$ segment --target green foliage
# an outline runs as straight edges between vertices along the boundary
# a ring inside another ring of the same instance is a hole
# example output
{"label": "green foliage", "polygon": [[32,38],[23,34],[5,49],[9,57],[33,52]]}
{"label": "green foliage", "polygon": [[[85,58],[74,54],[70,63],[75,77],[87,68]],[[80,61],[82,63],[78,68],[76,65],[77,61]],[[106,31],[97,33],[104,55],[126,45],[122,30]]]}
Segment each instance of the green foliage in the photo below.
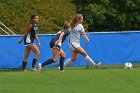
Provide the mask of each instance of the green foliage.
{"label": "green foliage", "polygon": [[25,31],[27,26],[30,21],[30,17],[32,14],[36,14],[38,15],[40,19],[39,24],[39,33],[47,34],[48,33],[54,33],[63,28],[63,25],[65,21],[69,21],[74,14],[75,14],[76,10],[75,6],[68,1],[70,0],[0,0],[0,21],[1,21],[9,27],[16,33],[19,34],[23,33],[23,31]]}
{"label": "green foliage", "polygon": [[85,20],[88,25],[88,30],[91,31],[111,31],[134,30],[140,30],[140,1],[138,0],[71,0],[77,7],[77,11],[83,13],[85,17]]}
{"label": "green foliage", "polygon": [[[71,18],[76,12],[79,12],[83,14],[85,19],[84,24],[85,29],[89,31],[113,31],[134,30],[140,30],[140,0],[0,0],[0,21],[1,21],[5,24],[17,34],[22,34],[24,30],[25,31],[27,26],[30,21],[30,16],[33,14],[38,14],[40,19],[39,24],[39,33],[46,34],[50,33],[54,33],[63,28],[63,25],[65,21],[69,21]],[[76,10],[77,7],[77,11]]]}

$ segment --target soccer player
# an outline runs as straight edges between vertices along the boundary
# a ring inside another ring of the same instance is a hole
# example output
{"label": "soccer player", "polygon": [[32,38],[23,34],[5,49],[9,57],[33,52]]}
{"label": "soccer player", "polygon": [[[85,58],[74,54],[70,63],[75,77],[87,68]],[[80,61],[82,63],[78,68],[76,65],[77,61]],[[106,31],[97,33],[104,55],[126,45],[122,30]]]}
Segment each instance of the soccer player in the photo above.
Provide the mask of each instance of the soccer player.
{"label": "soccer player", "polygon": [[67,23],[64,25],[64,29],[60,31],[57,33],[56,33],[55,37],[54,35],[50,42],[50,47],[52,50],[53,54],[53,58],[51,58],[46,61],[42,63],[39,63],[38,66],[38,72],[41,72],[41,68],[47,65],[57,62],[59,55],[60,57],[60,71],[63,71],[63,67],[65,56],[65,54],[61,47],[61,45],[65,40],[65,39],[68,35],[71,27],[69,23]]}
{"label": "soccer player", "polygon": [[[82,34],[82,35],[87,42],[89,42],[89,39],[86,34],[84,28],[82,24],[83,20],[83,15],[81,14],[75,14],[77,15],[73,16],[73,18],[70,23],[71,25],[71,29],[73,30],[70,31],[69,40],[69,45],[72,50],[72,54],[71,58],[68,58],[64,64],[64,67],[75,61],[77,59],[78,55],[79,54],[83,55],[86,60],[93,65],[95,65],[95,62],[90,58],[86,52],[80,45],[80,34]],[[101,64],[100,62],[99,64]]]}
{"label": "soccer player", "polygon": [[32,15],[31,18],[31,22],[28,26],[26,31],[25,31],[23,36],[22,36],[21,40],[18,41],[19,45],[24,39],[24,43],[26,48],[23,61],[22,65],[22,69],[25,73],[26,72],[26,68],[28,57],[31,51],[32,51],[36,54],[35,55],[32,62],[32,67],[31,71],[37,71],[37,70],[35,66],[38,58],[40,54],[40,52],[38,48],[34,43],[34,40],[35,38],[38,43],[39,48],[40,47],[40,43],[36,32],[38,29],[38,25],[39,17],[36,15]]}

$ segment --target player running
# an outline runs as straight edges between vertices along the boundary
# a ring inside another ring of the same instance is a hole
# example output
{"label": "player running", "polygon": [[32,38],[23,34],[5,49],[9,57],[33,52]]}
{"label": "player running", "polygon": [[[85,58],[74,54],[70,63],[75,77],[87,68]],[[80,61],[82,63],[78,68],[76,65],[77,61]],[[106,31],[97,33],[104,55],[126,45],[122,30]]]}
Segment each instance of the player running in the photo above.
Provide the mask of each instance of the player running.
{"label": "player running", "polygon": [[53,58],[51,58],[46,61],[42,63],[39,63],[38,66],[38,72],[41,72],[41,68],[47,65],[57,62],[59,55],[60,57],[60,70],[63,71],[63,67],[65,56],[65,54],[61,47],[61,45],[65,40],[65,39],[68,35],[70,33],[70,29],[71,27],[69,23],[66,23],[64,26],[64,30],[62,30],[57,33],[56,34],[51,40],[50,43],[50,47],[52,50],[53,54]]}
{"label": "player running", "polygon": [[[72,50],[72,54],[71,58],[68,58],[64,64],[64,67],[68,65],[76,60],[78,56],[78,54],[82,54],[87,61],[93,65],[96,65],[94,61],[90,58],[86,52],[80,45],[80,34],[82,34],[82,35],[87,42],[89,42],[89,39],[86,34],[84,28],[82,24],[83,20],[83,15],[81,14],[75,14],[77,15],[73,16],[73,18],[70,23],[71,25],[71,29],[73,30],[70,31],[69,40],[69,45]],[[102,64],[100,63],[99,63],[97,64]]]}

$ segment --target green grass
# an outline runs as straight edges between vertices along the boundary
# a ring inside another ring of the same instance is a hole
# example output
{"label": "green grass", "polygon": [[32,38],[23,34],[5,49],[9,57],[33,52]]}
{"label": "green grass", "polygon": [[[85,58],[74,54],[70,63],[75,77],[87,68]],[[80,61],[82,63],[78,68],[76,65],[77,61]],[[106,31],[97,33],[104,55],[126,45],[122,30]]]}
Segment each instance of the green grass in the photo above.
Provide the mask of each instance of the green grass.
{"label": "green grass", "polygon": [[49,69],[48,71],[44,71],[40,73],[36,72],[33,72],[29,71],[25,73],[23,72],[17,71],[19,72],[0,72],[0,93],[139,93],[140,91],[140,68],[134,68],[130,70],[128,69],[120,69],[114,68],[116,69],[95,69],[97,70],[91,69],[92,70],[86,69],[80,69],[74,70],[76,69],[70,70],[66,70],[63,72],[59,72],[58,70],[54,69]]}

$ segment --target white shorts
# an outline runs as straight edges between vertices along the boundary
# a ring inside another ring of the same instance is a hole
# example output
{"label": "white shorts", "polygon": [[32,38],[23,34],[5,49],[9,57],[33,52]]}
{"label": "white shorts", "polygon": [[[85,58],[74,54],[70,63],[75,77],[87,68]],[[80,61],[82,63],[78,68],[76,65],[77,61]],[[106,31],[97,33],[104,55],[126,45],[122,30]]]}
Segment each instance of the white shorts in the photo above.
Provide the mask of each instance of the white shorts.
{"label": "white shorts", "polygon": [[79,47],[80,47],[80,44],[78,44],[74,42],[70,43],[69,42],[69,47],[73,50],[74,50]]}
{"label": "white shorts", "polygon": [[33,43],[28,43],[30,44],[25,44],[25,47],[32,45],[36,45]]}

